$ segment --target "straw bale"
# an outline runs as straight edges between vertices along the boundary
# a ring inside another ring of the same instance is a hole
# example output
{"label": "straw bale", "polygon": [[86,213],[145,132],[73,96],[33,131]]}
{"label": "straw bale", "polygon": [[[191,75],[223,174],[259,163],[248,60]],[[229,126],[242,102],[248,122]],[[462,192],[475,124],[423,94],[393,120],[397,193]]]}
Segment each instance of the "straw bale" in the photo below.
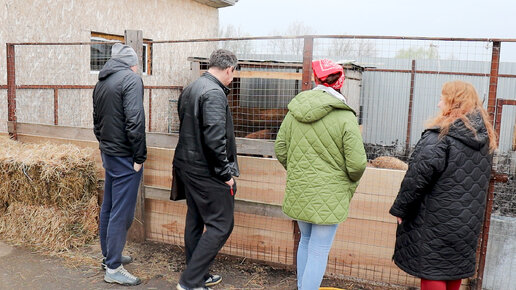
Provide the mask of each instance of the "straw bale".
{"label": "straw bale", "polygon": [[99,208],[98,203],[98,182],[95,165],[92,155],[93,151],[88,149],[79,149],[76,145],[66,144],[62,145],[48,144],[29,144],[21,143],[4,138],[0,138],[0,204],[0,236],[13,243],[30,246],[36,249],[51,252],[57,252],[83,245],[97,237]]}
{"label": "straw bale", "polygon": [[391,169],[406,170],[408,169],[408,165],[404,162],[397,158],[389,156],[380,156],[370,162],[372,166],[379,168],[386,168]]}
{"label": "straw bale", "polygon": [[0,138],[0,145],[3,149],[0,153],[0,207],[4,207],[13,202],[21,202],[27,205],[42,205],[55,206],[59,208],[66,208],[75,203],[80,201],[84,202],[89,200],[93,195],[97,195],[98,180],[92,155],[93,151],[88,149],[80,149],[76,146],[71,144],[56,145],[52,144],[24,144],[4,138]]}
{"label": "straw bale", "polygon": [[11,203],[4,215],[0,216],[0,233],[4,239],[18,245],[30,246],[38,250],[42,250],[48,252],[60,252],[81,246],[93,240],[97,234],[97,229],[99,209],[96,197],[92,197],[87,203],[77,203],[74,208],[66,210],[60,209],[55,207],[28,205],[18,202]]}

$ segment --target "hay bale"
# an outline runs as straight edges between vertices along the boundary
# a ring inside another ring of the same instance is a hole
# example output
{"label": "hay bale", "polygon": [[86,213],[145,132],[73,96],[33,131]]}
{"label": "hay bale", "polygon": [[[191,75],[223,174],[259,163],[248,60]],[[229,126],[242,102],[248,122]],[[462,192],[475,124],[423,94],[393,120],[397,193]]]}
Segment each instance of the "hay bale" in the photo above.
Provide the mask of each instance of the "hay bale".
{"label": "hay bale", "polygon": [[371,165],[377,168],[386,168],[391,169],[406,170],[408,169],[408,165],[404,162],[397,158],[389,156],[380,156],[370,162]]}
{"label": "hay bale", "polygon": [[94,238],[98,231],[98,217],[99,213],[98,198],[98,181],[91,149],[79,149],[76,145],[66,144],[62,145],[48,144],[24,144],[4,138],[0,138],[0,145],[3,149],[0,153],[0,235],[13,243],[27,245],[35,248],[52,252],[57,252],[83,245]]}
{"label": "hay bale", "polygon": [[61,145],[49,144],[24,144],[4,138],[0,138],[0,145],[3,149],[0,153],[0,206],[15,202],[20,202],[27,205],[45,205],[66,208],[80,201],[88,202],[92,195],[97,195],[97,187],[98,181],[91,149],[79,149],[76,145],[66,144]]}
{"label": "hay bale", "polygon": [[0,216],[0,231],[2,238],[15,244],[20,245],[29,246],[35,249],[50,252],[59,252],[82,246],[91,241],[96,237],[98,220],[99,208],[96,197],[92,197],[88,203],[82,204],[84,207],[80,209],[79,204],[74,208],[66,210],[54,207],[42,206],[28,205],[18,202],[11,203],[3,216]]}

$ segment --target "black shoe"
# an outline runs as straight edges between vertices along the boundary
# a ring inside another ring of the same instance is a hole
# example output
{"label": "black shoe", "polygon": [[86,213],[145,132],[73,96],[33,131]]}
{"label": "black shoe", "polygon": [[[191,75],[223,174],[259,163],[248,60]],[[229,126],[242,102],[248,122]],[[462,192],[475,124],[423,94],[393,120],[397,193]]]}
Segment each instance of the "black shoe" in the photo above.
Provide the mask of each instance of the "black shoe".
{"label": "black shoe", "polygon": [[214,286],[218,284],[222,281],[222,277],[219,275],[213,275],[209,274],[209,276],[205,281],[205,286],[208,287]]}

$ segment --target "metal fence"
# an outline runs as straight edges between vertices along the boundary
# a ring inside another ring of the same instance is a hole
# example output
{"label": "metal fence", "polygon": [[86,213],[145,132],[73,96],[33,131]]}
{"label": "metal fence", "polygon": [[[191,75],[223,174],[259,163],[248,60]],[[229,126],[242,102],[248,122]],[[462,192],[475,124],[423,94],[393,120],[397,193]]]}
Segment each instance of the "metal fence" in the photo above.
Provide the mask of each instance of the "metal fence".
{"label": "metal fence", "polygon": [[[430,38],[424,37],[384,37],[333,35],[329,36],[261,37],[159,41],[146,42],[146,49],[150,49],[147,72],[143,75],[148,132],[175,134],[178,130],[177,99],[181,90],[207,69],[207,58],[212,50],[219,47],[233,50],[239,59],[239,66],[228,97],[239,142],[252,148],[271,147],[291,99],[299,92],[313,87],[311,60],[327,57],[343,65],[347,78],[342,92],[357,114],[371,165],[352,202],[349,219],[340,226],[330,256],[327,273],[390,285],[416,286],[417,281],[394,266],[391,261],[396,222],[387,212],[398,190],[404,172],[391,168],[399,163],[383,165],[374,162],[377,157],[386,156],[406,161],[424,126],[425,121],[436,114],[442,83],[457,79],[473,82],[492,118],[499,136],[500,147],[496,154],[483,234],[480,241],[478,274],[468,282],[473,288],[480,289],[484,272],[491,214],[516,220],[515,136],[516,132],[516,63],[512,63],[515,40]],[[35,123],[59,126],[92,127],[91,93],[99,72],[92,71],[91,63],[98,64],[102,59],[94,59],[93,43],[7,44],[7,84],[1,87],[7,94],[7,105],[1,110],[8,125],[4,128],[14,137],[17,133],[17,123]],[[242,157],[243,176],[238,180],[242,209],[262,207],[261,214],[239,211],[235,232],[224,249],[225,253],[291,265],[295,260],[296,240],[300,238],[296,227],[282,216],[280,210],[285,175],[269,154],[248,149]],[[153,222],[160,225],[147,230],[149,239],[182,245],[181,219],[184,215],[184,207],[170,202],[149,204]],[[508,240],[515,240],[513,234],[493,233]],[[509,273],[516,271],[514,263],[509,266]],[[378,169],[373,166],[385,166],[391,169]],[[173,230],[171,220],[178,222]],[[166,182],[157,186],[167,187]]]}

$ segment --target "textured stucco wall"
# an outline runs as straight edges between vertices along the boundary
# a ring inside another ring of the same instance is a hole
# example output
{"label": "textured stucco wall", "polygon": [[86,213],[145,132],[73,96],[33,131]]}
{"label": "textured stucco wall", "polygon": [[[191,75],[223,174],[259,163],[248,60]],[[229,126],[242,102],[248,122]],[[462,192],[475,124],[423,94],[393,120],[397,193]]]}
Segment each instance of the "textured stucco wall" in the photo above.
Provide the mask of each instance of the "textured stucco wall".
{"label": "textured stucco wall", "polygon": [[[143,30],[143,38],[155,40],[169,40],[217,37],[218,31],[218,9],[190,0],[147,0],[108,1],[93,0],[71,1],[26,1],[0,0],[0,60],[0,84],[7,84],[5,54],[5,43],[32,42],[90,42],[91,31],[120,35],[124,35],[125,30]],[[98,75],[90,71],[90,46],[16,46],[16,82],[19,86],[23,84],[76,85],[95,85]],[[186,85],[190,80],[188,71],[190,67],[186,58],[190,56],[207,56],[217,44],[211,43],[195,43],[191,44],[153,44],[152,76],[143,76],[145,85]],[[91,126],[91,90],[59,90],[59,120],[61,125]],[[17,94],[18,103],[17,108],[21,115],[17,120],[24,122],[48,123],[53,120],[53,96],[50,104],[48,94],[54,95],[51,90],[26,90]],[[175,96],[176,92],[167,95],[157,91],[153,97],[153,108],[159,116],[152,121],[161,119],[162,107],[168,108],[168,99]],[[5,131],[5,122],[7,118],[7,109],[1,108],[0,113],[0,131]],[[153,124],[153,128],[162,128],[166,132],[166,120],[161,124]]]}

